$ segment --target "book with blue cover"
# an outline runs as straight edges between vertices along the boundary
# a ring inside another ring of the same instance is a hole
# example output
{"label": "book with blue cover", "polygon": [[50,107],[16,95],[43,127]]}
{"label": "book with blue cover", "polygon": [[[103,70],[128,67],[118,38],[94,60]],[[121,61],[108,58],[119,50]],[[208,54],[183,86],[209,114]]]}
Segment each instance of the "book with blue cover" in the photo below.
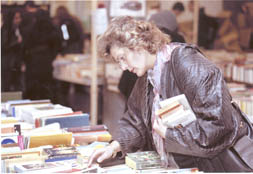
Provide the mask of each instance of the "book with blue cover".
{"label": "book with blue cover", "polygon": [[46,162],[52,162],[66,160],[77,159],[77,156],[79,153],[75,146],[71,146],[69,147],[65,147],[51,148],[47,148],[43,149],[44,155],[45,153],[48,157],[49,158],[44,161]]}
{"label": "book with blue cover", "polygon": [[89,114],[85,113],[76,115],[68,116],[63,116],[47,117],[41,118],[41,126],[43,126],[54,123],[59,123],[61,128],[72,128],[77,127],[88,126],[89,124]]}

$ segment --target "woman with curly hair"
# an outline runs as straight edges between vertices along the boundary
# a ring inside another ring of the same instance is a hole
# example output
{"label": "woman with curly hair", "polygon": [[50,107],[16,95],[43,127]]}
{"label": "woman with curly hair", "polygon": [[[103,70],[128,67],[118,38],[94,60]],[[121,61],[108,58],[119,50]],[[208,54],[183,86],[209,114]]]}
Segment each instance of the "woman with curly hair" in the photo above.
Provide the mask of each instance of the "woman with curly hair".
{"label": "woman with curly hair", "polygon": [[[223,79],[221,71],[202,54],[196,46],[180,43],[170,43],[170,39],[168,35],[164,34],[153,24],[145,21],[137,20],[127,16],[122,16],[112,20],[106,32],[98,38],[98,49],[100,56],[112,59],[117,62],[123,70],[128,70],[134,73],[139,77],[135,85],[127,103],[128,107],[127,113],[119,122],[119,128],[118,135],[114,137],[112,142],[106,147],[95,151],[91,156],[89,160],[89,167],[95,161],[100,163],[106,159],[114,158],[120,152],[122,157],[131,152],[153,150],[157,151],[161,158],[162,162],[165,167],[188,168],[196,167],[205,172],[241,172],[252,171],[252,156],[253,149],[251,135],[252,137],[252,127],[235,103],[231,102],[232,98]],[[181,94],[184,94],[189,102],[193,111],[196,116],[196,120],[184,126],[169,128],[165,126],[155,112],[159,106],[159,102],[165,99],[176,96]]]}

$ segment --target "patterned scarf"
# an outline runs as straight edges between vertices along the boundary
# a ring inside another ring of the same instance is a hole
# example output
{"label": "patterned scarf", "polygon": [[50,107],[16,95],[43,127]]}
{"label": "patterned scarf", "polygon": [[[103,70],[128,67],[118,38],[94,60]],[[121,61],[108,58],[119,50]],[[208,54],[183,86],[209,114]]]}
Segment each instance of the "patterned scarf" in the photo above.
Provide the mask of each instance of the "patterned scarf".
{"label": "patterned scarf", "polygon": [[[160,96],[159,93],[161,87],[160,84],[161,75],[164,68],[166,62],[170,61],[172,51],[177,47],[181,45],[177,43],[172,43],[168,45],[165,45],[157,54],[157,56],[155,64],[153,68],[153,69],[148,70],[148,79],[152,85],[153,86],[154,98],[152,108],[152,114],[151,118],[152,126],[153,127],[155,121],[158,117],[155,113],[155,111],[159,109]],[[170,154],[166,154],[164,146],[164,139],[157,133],[152,128],[152,134],[155,146],[157,151],[161,158],[163,166],[166,167],[178,167],[172,155]]]}

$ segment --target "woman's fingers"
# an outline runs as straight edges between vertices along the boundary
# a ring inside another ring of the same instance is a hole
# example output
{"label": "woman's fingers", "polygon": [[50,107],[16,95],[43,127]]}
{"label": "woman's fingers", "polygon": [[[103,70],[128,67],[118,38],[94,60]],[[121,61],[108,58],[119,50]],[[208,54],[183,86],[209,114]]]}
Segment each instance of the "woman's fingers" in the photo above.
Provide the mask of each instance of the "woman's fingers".
{"label": "woman's fingers", "polygon": [[111,157],[112,157],[113,151],[112,147],[107,147],[105,152],[99,157],[98,156],[97,162],[100,163],[106,159],[107,159]]}
{"label": "woman's fingers", "polygon": [[93,152],[88,161],[88,166],[89,168],[92,164],[93,163],[97,160],[98,157],[102,155],[105,150],[104,148],[102,149],[98,149]]}
{"label": "woman's fingers", "polygon": [[90,167],[95,161],[99,163],[103,162],[106,159],[110,159],[108,158],[112,157],[114,149],[110,146],[107,146],[107,147],[100,149],[98,149],[94,151],[89,159],[88,163],[88,167]]}

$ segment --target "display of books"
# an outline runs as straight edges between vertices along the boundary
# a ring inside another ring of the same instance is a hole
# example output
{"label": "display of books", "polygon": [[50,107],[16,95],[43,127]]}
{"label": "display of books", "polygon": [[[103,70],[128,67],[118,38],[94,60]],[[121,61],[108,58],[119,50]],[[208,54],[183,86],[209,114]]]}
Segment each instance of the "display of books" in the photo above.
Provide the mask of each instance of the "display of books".
{"label": "display of books", "polygon": [[[53,75],[56,79],[70,82],[85,85],[90,85],[91,83],[91,74],[92,76],[91,67],[91,56],[88,54],[67,54],[63,56],[62,55],[58,55],[56,59],[54,60],[53,65]],[[104,84],[104,60],[102,59],[98,59],[97,64],[97,74],[98,80],[97,78],[97,83],[101,85]]]}
{"label": "display of books", "polygon": [[[78,173],[101,172],[105,171],[99,164],[95,164],[90,168],[88,168],[88,159],[94,150],[107,146],[112,137],[106,125],[89,125],[89,115],[84,113],[81,111],[73,112],[71,108],[51,103],[49,100],[40,100],[36,101],[28,100],[23,100],[25,101],[9,102],[5,107],[13,111],[18,117],[11,117],[1,118],[2,128],[1,127],[2,135],[1,139],[7,141],[12,141],[12,144],[3,144],[1,151],[1,171],[5,173]],[[159,169],[161,166],[160,156],[154,152],[137,152],[138,158],[139,161],[135,161],[135,153],[129,153],[126,158],[126,163],[124,168],[130,173],[134,170],[139,170]],[[81,117],[82,121],[71,120],[76,117],[77,118]],[[20,131],[16,132],[15,126],[19,125]],[[140,157],[144,158],[144,163],[140,163],[141,159]],[[132,167],[128,167],[127,164],[132,165]],[[64,123],[60,122],[65,119]],[[22,144],[22,149],[19,145]],[[84,116],[86,120],[83,120]]]}
{"label": "display of books", "polygon": [[125,158],[125,164],[131,168],[135,170],[142,170],[147,169],[160,168],[162,167],[161,162],[160,156],[154,151],[145,151],[143,152],[127,153],[127,155]]}

